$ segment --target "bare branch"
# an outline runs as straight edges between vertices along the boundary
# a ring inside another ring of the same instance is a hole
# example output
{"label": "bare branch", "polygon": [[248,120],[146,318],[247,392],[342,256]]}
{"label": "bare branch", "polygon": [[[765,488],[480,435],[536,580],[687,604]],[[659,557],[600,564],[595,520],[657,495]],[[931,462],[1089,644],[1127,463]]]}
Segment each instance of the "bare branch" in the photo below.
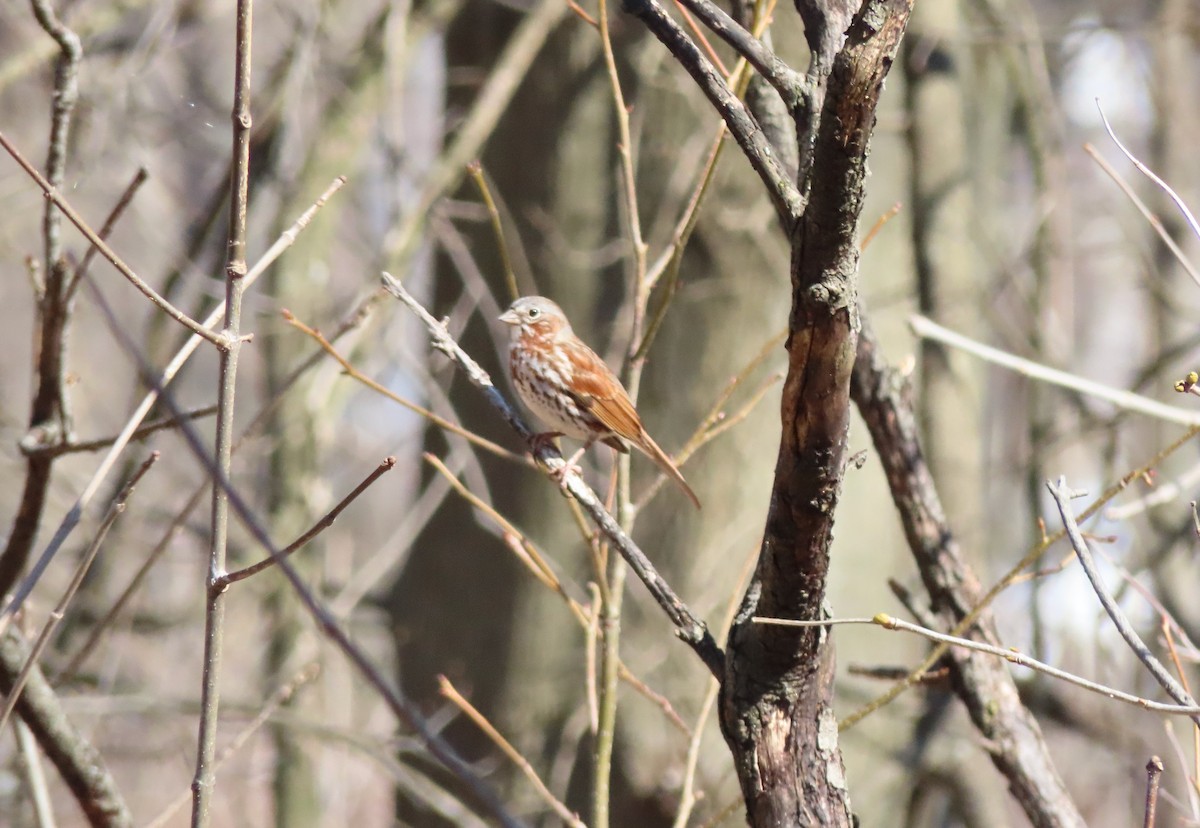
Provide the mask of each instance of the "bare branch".
{"label": "bare branch", "polygon": [[[988,606],[998,588],[985,593],[949,525],[920,443],[917,422],[904,376],[887,365],[864,312],[851,383],[851,395],[870,432],[910,548],[940,626],[952,630],[951,635],[959,638],[971,630],[994,647],[999,639]],[[1084,822],[1052,760],[1036,719],[1022,702],[1011,674],[993,660],[941,645],[933,649],[919,669],[894,686],[879,699],[842,720],[842,729],[852,726],[871,711],[918,682],[932,666],[948,660],[954,675],[954,686],[976,728],[993,747],[989,754],[1034,825],[1082,826]],[[1046,541],[1003,581],[1006,585],[1042,554]]]}
{"label": "bare branch", "polygon": [[[235,33],[229,210],[225,266],[225,312],[222,333],[226,343],[219,353],[219,372],[213,460],[221,479],[228,480],[231,476],[237,379],[241,348],[242,300],[246,285],[247,268],[246,255],[250,168],[251,90],[251,67],[253,0],[237,0]],[[216,782],[216,745],[221,684],[226,588],[218,582],[226,573],[229,526],[229,497],[225,487],[213,484],[206,592],[204,642],[200,694],[201,703],[192,791],[191,828],[208,828]]]}
{"label": "bare branch", "polygon": [[54,186],[32,166],[1,131],[0,144],[38,185],[47,197],[76,227],[99,252],[136,288],[166,315],[199,336],[223,350],[229,346],[228,340],[221,334],[213,332],[175,307],[138,276],[74,209]]}
{"label": "bare branch", "polygon": [[[99,237],[107,241],[117,223],[143,184],[148,180],[149,174],[145,167],[140,167],[110,212],[99,232]],[[88,274],[90,266],[99,250],[93,245],[88,247],[87,252],[72,274],[66,290],[68,301],[75,293],[81,280]]]}
{"label": "bare branch", "polygon": [[[393,687],[362,650],[339,625],[336,619],[308,587],[293,566],[281,553],[218,461],[208,453],[200,435],[190,422],[180,420],[181,433],[193,455],[202,465],[213,484],[256,542],[273,557],[299,599],[324,634],[332,640],[385,702],[394,715],[414,732],[428,751],[465,785],[505,828],[518,828],[524,824],[510,814],[500,799],[491,789],[432,727],[413,703]],[[130,359],[136,363],[143,381],[152,386],[165,407],[178,419],[182,413],[171,392],[156,383],[153,371],[132,340],[103,294],[93,290],[95,303],[102,313],[113,337]],[[208,773],[212,773],[212,762],[209,756]],[[210,578],[220,574],[210,572]]]}
{"label": "bare branch", "polygon": [[2,730],[19,699],[26,683],[39,658],[64,615],[67,607],[80,587],[111,527],[125,510],[128,499],[140,480],[158,460],[160,454],[155,450],[133,475],[116,497],[92,541],[80,559],[73,577],[64,591],[30,651],[29,657],[6,691],[7,697],[0,713],[0,730]]}
{"label": "bare branch", "polygon": [[797,108],[810,106],[809,89],[805,77],[779,58],[767,45],[744,28],[722,9],[708,0],[679,0],[683,5],[692,12],[707,26],[750,63],[754,68],[779,94],[790,112],[794,112]]}
{"label": "bare branch", "polygon": [[499,732],[486,718],[457,691],[445,676],[438,676],[440,693],[449,700],[481,729],[487,736],[521,771],[531,783],[539,795],[564,822],[574,828],[587,828],[582,820],[572,812],[550,791],[527,759],[509,742]]}
{"label": "bare branch", "polygon": [[[1116,601],[1105,585],[1097,569],[1089,547],[1082,535],[1070,506],[1070,499],[1076,495],[1066,487],[1065,478],[1060,478],[1057,484],[1047,481],[1047,488],[1056,502],[1069,540],[1098,598],[1117,630],[1130,648],[1164,690],[1181,705],[1196,707],[1196,702],[1187,691],[1152,653],[1132,626]],[[1200,713],[1192,715],[1193,721],[1200,725]]]}
{"label": "bare branch", "polygon": [[1180,265],[1196,284],[1200,287],[1200,274],[1179,245],[1165,228],[1162,221],[1142,200],[1112,165],[1107,162],[1090,143],[1085,143],[1083,149],[1114,182],[1151,226]]}
{"label": "bare branch", "polygon": [[641,20],[666,47],[694,80],[726,123],[730,131],[764,184],[780,219],[789,233],[803,213],[803,197],[778,159],[767,138],[742,101],[738,99],[722,77],[686,34],[655,0],[625,0],[624,9]]}
{"label": "bare branch", "polygon": [[[132,828],[133,819],[116,784],[99,753],[69,720],[58,698],[39,669],[35,667],[31,670],[16,710],[35,736],[41,749],[51,761],[83,811],[91,825],[109,828]],[[11,680],[29,660],[29,648],[14,628],[0,635],[0,691],[11,691]]]}
{"label": "bare branch", "polygon": [[1143,828],[1154,828],[1156,821],[1156,812],[1160,778],[1164,770],[1164,766],[1161,759],[1157,756],[1152,756],[1146,765],[1147,779],[1147,787]]}
{"label": "bare branch", "polygon": [[1128,150],[1118,138],[1100,106],[1099,99],[1095,100],[1105,128],[1109,136],[1125,156],[1133,163],[1136,168],[1149,178],[1164,191],[1180,211],[1193,233],[1200,240],[1200,223],[1179,195],[1164,181]]}
{"label": "bare branch", "polygon": [[[11,597],[0,612],[0,634],[4,631],[44,573],[55,555],[70,534],[120,456],[159,397],[159,392],[169,384],[204,340],[198,335],[192,335],[161,372],[147,380],[150,390],[135,409],[79,496],[63,518],[50,541],[34,565],[13,591]],[[244,279],[244,287],[248,288],[261,274],[293,241],[327,199],[342,186],[345,180],[339,177],[297,220],[250,270]],[[215,326],[224,316],[226,303],[222,301],[203,322],[206,329]],[[14,530],[2,560],[6,560],[20,533]],[[27,543],[32,543],[32,534],[36,527],[35,522],[28,530]],[[364,314],[372,302],[365,302],[360,312]],[[19,576],[19,569],[13,577]]]}
{"label": "bare branch", "polygon": [[[217,771],[239,752],[249,741],[252,736],[278,712],[280,708],[288,702],[302,686],[316,679],[320,672],[320,665],[314,662],[304,666],[288,681],[275,690],[263,704],[256,716],[234,737],[215,760],[215,767]],[[191,797],[190,791],[185,791],[173,801],[153,820],[148,824],[146,828],[159,828],[169,822],[171,817],[181,808],[187,804]]]}
{"label": "bare branch", "polygon": [[[31,446],[23,441],[20,445],[23,454],[30,455],[43,453],[55,457],[75,453],[93,452],[112,447],[119,440],[119,436],[77,442],[72,440],[60,445],[44,446]],[[162,417],[140,426],[128,437],[128,442],[138,442],[158,432],[175,428],[179,424],[174,417]],[[199,408],[184,413],[184,417],[189,420],[201,419],[216,414],[216,405]]]}
{"label": "bare branch", "polygon": [[916,336],[936,341],[964,351],[984,360],[1029,377],[1106,401],[1118,407],[1168,422],[1189,426],[1200,425],[1200,413],[1166,405],[1155,400],[1036,363],[982,344],[942,327],[926,317],[917,315],[910,318],[910,326]]}
{"label": "bare branch", "polygon": [[430,421],[434,425],[450,433],[456,434],[471,443],[497,456],[524,464],[528,463],[527,458],[516,454],[481,436],[441,416],[429,409],[416,404],[397,394],[381,384],[360,372],[354,365],[333,347],[320,331],[310,327],[299,320],[289,311],[285,309],[282,313],[284,318],[289,324],[316,341],[321,348],[341,366],[346,375]]}
{"label": "bare branch", "polygon": [[[331,526],[344,509],[384,474],[394,468],[396,461],[394,457],[390,456],[383,461],[342,500],[322,518],[289,545],[280,551],[281,558],[289,556],[304,546],[319,534]],[[212,589],[224,590],[231,584],[245,579],[273,566],[276,562],[276,558],[268,557],[260,562],[220,576],[213,582]]]}
{"label": "bare branch", "polygon": [[[120,595],[106,613],[97,621],[90,625],[87,638],[69,661],[54,678],[54,685],[60,685],[74,675],[87,657],[97,651],[100,639],[110,627],[118,614],[124,609],[143,583],[151,570],[170,546],[173,539],[199,503],[207,487],[207,483],[201,483],[191,494],[184,505],[176,514]],[[309,370],[322,361],[322,351],[315,351],[305,359],[280,383],[277,396],[264,404],[251,419],[234,449],[235,453],[243,441],[260,430],[285,393]],[[345,334],[360,327],[367,318],[370,310],[384,295],[382,290],[363,299],[337,326],[331,336],[335,342]],[[167,417],[170,422],[175,422],[173,417]]]}
{"label": "bare branch", "polygon": [[824,619],[816,621],[803,621],[758,617],[751,619],[756,623],[780,626],[799,627],[850,625],[874,625],[889,630],[911,632],[933,641],[964,649],[987,654],[1019,666],[1028,668],[1105,697],[1147,710],[1168,715],[1178,715],[1193,718],[1200,715],[1200,705],[1169,704],[1140,697],[1090,680],[1060,669],[1013,649],[946,634],[879,612],[874,617]]}
{"label": "bare branch", "polygon": [[474,161],[467,166],[467,170],[479,190],[488,214],[496,240],[510,300],[515,300],[522,295],[518,286],[498,208],[492,194],[487,178],[479,161]]}

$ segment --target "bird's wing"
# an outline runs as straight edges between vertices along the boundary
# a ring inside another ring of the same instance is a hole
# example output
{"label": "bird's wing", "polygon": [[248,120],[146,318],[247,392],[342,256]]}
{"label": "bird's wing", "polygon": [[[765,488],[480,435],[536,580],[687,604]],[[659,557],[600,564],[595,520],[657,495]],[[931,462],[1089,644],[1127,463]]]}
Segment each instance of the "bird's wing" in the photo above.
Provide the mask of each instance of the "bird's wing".
{"label": "bird's wing", "polygon": [[624,439],[637,442],[644,430],[639,417],[625,390],[617,378],[600,357],[584,344],[576,342],[562,343],[569,355],[573,371],[570,392],[580,406],[587,409],[608,429]]}

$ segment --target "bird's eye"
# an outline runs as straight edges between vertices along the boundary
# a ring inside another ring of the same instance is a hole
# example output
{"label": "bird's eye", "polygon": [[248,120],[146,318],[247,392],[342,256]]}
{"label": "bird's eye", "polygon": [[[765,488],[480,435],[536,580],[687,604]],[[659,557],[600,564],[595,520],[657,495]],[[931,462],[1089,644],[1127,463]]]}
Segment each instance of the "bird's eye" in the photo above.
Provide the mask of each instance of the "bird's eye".
{"label": "bird's eye", "polygon": [[529,308],[528,315],[530,319],[536,319],[540,314],[540,310],[537,308]]}

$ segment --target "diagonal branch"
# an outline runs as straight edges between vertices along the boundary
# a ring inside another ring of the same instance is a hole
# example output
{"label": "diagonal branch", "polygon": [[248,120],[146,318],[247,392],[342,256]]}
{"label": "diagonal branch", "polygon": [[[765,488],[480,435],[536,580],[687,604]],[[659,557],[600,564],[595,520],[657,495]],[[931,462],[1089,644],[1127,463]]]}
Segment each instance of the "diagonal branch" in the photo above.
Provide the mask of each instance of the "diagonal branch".
{"label": "diagonal branch", "polygon": [[284,557],[256,516],[245,498],[233,484],[214,456],[209,453],[199,433],[191,423],[182,419],[182,411],[173,394],[158,382],[153,370],[130,337],[105,297],[88,281],[93,297],[118,345],[136,365],[142,381],[151,386],[164,406],[180,423],[180,431],[189,449],[227,501],[230,511],[235,514],[256,542],[274,559],[300,601],[316,622],[322,633],[331,639],[386,704],[395,717],[413,731],[425,748],[471,791],[473,795],[504,828],[521,828],[525,823],[510,814],[504,802],[428,721],[417,705],[390,684],[382,672],[339,624],[327,607],[309,588],[289,560]]}
{"label": "diagonal branch", "polygon": [[[116,783],[99,753],[69,719],[59,699],[40,670],[36,667],[30,672],[25,689],[16,705],[17,712],[35,735],[39,746],[53,764],[84,812],[90,825],[112,828],[126,828],[135,824]],[[14,628],[0,634],[0,691],[9,692],[14,678],[29,659],[29,646]]]}
{"label": "diagonal branch", "polygon": [[1,131],[0,144],[37,184],[46,196],[76,227],[84,236],[121,274],[166,315],[199,336],[224,350],[230,345],[224,334],[212,331],[174,306],[137,275],[104,240],[74,209],[62,195],[19,151]]}
{"label": "diagonal branch", "polygon": [[[319,534],[332,525],[343,511],[381,476],[395,467],[396,459],[389,455],[330,511],[279,553],[281,558],[289,556],[307,544]],[[213,589],[224,590],[230,584],[243,580],[275,565],[276,561],[274,557],[269,556],[256,563],[217,577],[213,585]]]}
{"label": "diagonal branch", "polygon": [[678,0],[690,11],[752,65],[755,69],[779,94],[790,112],[809,105],[810,99],[808,85],[804,76],[792,68],[770,49],[765,43],[743,27],[722,9],[708,0]]}
{"label": "diagonal branch", "polygon": [[[724,655],[704,623],[695,616],[657,571],[644,553],[624,531],[608,511],[594,491],[576,474],[568,474],[565,479],[567,489],[611,541],[644,584],[676,628],[676,634],[696,652],[706,666],[719,681],[724,676]],[[444,353],[464,370],[470,380],[522,439],[532,442],[533,433],[492,382],[490,376],[459,346],[442,323],[437,320],[391,275],[384,272],[383,281],[386,289],[409,308],[425,325],[431,336],[433,346]],[[535,458],[552,471],[565,467],[565,463],[557,448],[541,442],[535,450]]]}
{"label": "diagonal branch", "polygon": [[[1196,706],[1196,701],[1153,654],[1132,626],[1100,576],[1088,545],[1081,532],[1070,506],[1070,499],[1076,495],[1068,489],[1064,478],[1060,477],[1057,484],[1047,481],[1047,488],[1057,504],[1068,538],[1082,567],[1098,598],[1117,630],[1133,652],[1167,693],[1181,705]],[[1193,720],[1200,726],[1200,715],[1192,715]]]}
{"label": "diagonal branch", "polygon": [[665,46],[690,75],[725,121],[730,131],[764,184],[781,221],[789,233],[804,212],[803,198],[774,151],[768,139],[745,105],[730,88],[712,64],[683,30],[665,11],[656,0],[625,0],[623,7],[625,11],[640,19]]}
{"label": "diagonal branch", "polygon": [[[882,465],[909,546],[941,627],[956,630],[985,601],[984,591],[974,571],[967,565],[958,541],[949,526],[920,442],[918,425],[903,375],[887,364],[865,316],[859,336],[851,389],[853,400],[865,422]],[[954,688],[982,736],[988,741],[990,758],[1007,779],[1012,791],[1034,825],[1083,826],[1083,821],[1051,759],[1036,720],[1021,701],[1015,682],[1001,662],[963,650],[945,650],[954,678]],[[990,611],[978,611],[973,627],[977,637],[992,643],[999,641]]]}

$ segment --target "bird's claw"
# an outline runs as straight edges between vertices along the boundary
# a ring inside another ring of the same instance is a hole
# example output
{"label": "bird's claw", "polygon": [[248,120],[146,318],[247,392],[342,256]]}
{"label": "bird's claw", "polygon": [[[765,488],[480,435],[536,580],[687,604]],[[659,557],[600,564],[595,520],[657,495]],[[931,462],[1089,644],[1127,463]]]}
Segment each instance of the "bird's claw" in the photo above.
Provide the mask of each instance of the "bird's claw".
{"label": "bird's claw", "polygon": [[551,469],[548,473],[551,479],[557,483],[564,493],[568,491],[568,475],[571,474],[582,476],[582,469],[580,465],[572,460],[564,460],[564,465],[555,469]]}

